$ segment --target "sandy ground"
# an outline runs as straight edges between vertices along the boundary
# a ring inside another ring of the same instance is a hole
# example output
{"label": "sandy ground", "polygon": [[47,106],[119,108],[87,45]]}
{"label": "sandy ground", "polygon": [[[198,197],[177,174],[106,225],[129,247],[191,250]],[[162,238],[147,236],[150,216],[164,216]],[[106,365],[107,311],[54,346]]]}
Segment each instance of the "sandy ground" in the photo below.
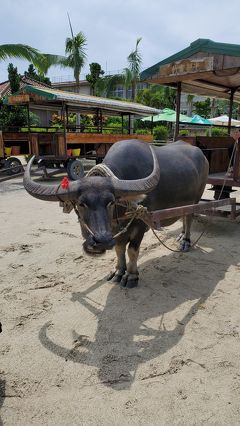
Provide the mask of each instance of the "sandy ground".
{"label": "sandy ground", "polygon": [[[240,294],[240,224],[224,220],[213,220],[197,247],[186,254],[170,252],[159,244],[150,232],[144,237],[139,260],[140,280],[138,289],[126,290],[106,281],[107,274],[114,269],[114,251],[94,259],[83,254],[79,225],[74,214],[63,214],[57,203],[42,202],[30,197],[23,188],[20,179],[1,184],[0,191],[1,242],[0,249],[0,279],[2,332],[0,336],[0,387],[1,425],[145,425],[240,425],[240,343],[239,334],[240,312],[239,306]],[[180,232],[181,222],[177,223],[163,232],[162,237],[171,247],[175,246],[175,236]],[[192,238],[196,239],[205,225],[203,220],[194,223]]]}

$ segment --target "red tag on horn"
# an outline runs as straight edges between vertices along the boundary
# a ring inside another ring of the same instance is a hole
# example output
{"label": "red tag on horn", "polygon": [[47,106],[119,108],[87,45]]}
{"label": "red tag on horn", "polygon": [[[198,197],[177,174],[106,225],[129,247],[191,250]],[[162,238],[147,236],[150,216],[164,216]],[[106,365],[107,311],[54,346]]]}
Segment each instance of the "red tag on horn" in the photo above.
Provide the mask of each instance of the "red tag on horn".
{"label": "red tag on horn", "polygon": [[68,189],[69,185],[69,182],[68,177],[65,176],[62,180],[61,183],[61,187],[64,189]]}

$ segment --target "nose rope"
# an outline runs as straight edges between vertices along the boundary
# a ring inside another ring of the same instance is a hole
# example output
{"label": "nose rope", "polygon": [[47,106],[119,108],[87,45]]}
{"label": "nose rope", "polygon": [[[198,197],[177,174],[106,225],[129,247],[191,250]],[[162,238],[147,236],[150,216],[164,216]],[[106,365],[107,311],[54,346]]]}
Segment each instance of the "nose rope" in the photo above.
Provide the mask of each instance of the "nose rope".
{"label": "nose rope", "polygon": [[73,202],[71,202],[71,203],[76,214],[78,218],[79,223],[81,223],[81,225],[85,227],[90,234],[94,237],[94,234],[87,224],[82,220],[78,210],[75,203]]}

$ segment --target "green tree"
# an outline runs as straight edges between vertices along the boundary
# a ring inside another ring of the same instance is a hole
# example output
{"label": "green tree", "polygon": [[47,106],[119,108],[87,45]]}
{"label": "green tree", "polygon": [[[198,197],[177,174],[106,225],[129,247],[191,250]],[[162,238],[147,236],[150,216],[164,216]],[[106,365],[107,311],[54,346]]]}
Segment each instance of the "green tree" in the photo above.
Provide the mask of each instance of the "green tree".
{"label": "green tree", "polygon": [[30,64],[27,71],[25,71],[24,76],[33,79],[37,81],[42,82],[46,84],[51,85],[51,82],[49,78],[44,76],[44,75],[37,73],[33,65],[34,64]]}
{"label": "green tree", "polygon": [[205,118],[209,118],[211,113],[211,102],[210,98],[205,99],[207,100],[202,101],[198,101],[193,104],[195,114],[197,114]]}
{"label": "green tree", "polygon": [[150,87],[139,91],[136,96],[136,101],[145,105],[155,108],[159,109],[168,108],[174,109],[175,107],[175,103],[176,93],[175,89],[170,88],[168,87],[157,85],[150,85]]}
{"label": "green tree", "polygon": [[8,77],[10,84],[11,93],[13,94],[17,92],[20,88],[20,76],[18,73],[17,67],[14,67],[12,63],[11,62],[8,66]]}
{"label": "green tree", "polygon": [[99,94],[103,89],[104,88],[103,84],[103,80],[101,76],[103,76],[104,72],[101,68],[101,65],[97,63],[92,63],[89,65],[90,69],[90,74],[88,74],[86,75],[86,79],[90,84],[93,96],[94,95],[99,95]]}
{"label": "green tree", "polygon": [[[1,101],[0,102],[0,129],[16,127],[23,127],[27,125],[28,123],[28,113],[26,107],[20,106],[15,106],[3,105]],[[39,124],[39,117],[35,114],[30,112],[30,125],[35,125],[35,126]]]}

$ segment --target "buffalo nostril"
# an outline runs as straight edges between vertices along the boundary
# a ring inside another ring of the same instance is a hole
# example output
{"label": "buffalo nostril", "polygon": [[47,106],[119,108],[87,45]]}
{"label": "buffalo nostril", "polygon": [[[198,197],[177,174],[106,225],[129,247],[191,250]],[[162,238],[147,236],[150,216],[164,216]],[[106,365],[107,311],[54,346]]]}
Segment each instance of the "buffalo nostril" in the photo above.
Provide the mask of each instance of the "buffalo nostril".
{"label": "buffalo nostril", "polygon": [[115,244],[115,242],[112,237],[113,236],[94,236],[93,240],[96,244],[101,246],[107,249],[108,249],[112,248]]}

